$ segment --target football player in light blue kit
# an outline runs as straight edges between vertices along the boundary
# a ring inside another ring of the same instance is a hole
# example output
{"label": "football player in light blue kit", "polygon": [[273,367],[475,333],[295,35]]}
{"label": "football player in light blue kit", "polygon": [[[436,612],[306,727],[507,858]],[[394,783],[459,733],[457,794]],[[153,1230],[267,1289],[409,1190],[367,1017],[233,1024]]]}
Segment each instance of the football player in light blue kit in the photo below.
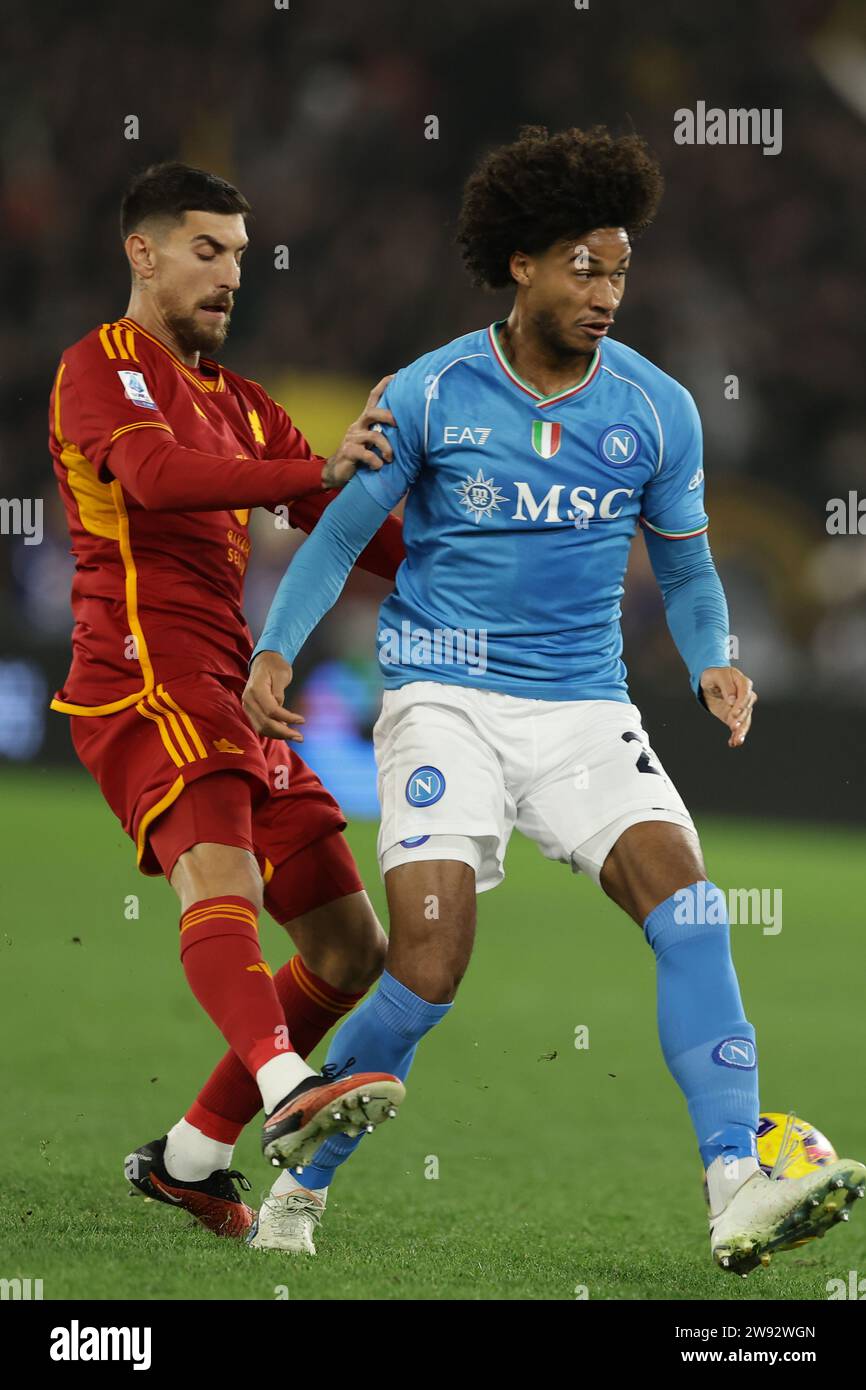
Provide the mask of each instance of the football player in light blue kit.
{"label": "football player in light blue kit", "polygon": [[[623,297],[633,238],[651,223],[661,191],[660,170],[638,137],[528,128],[517,142],[490,154],[466,184],[458,236],[469,270],[480,284],[517,289],[509,317],[430,352],[396,374],[382,399],[397,423],[367,437],[369,469],[359,470],[288,568],[255,653],[244,703],[255,729],[266,735],[297,738],[283,703],[296,653],[337,598],[355,559],[403,496],[406,558],[379,616],[379,653],[386,689],[374,736],[382,817],[378,848],[392,923],[386,969],[378,988],[337,1030],[328,1057],[406,1077],[417,1044],[448,1012],[473,948],[476,894],[501,882],[506,845],[515,825],[553,858],[592,878],[642,929],[657,959],[658,1024],[664,1059],[685,1096],[707,1176],[712,1252],[721,1267],[744,1273],[802,1237],[825,1229],[861,1191],[866,1168],[844,1160],[800,1181],[771,1182],[758,1167],[755,1140],[759,1111],[754,1028],[746,1019],[731,956],[725,896],[708,880],[692,818],[649,743],[628,692],[621,653],[620,602],[631,541],[640,525],[665,603],[667,621],[699,702],[726,726],[731,749],[743,746],[756,698],[750,679],[729,664],[727,603],[708,548],[700,420],[689,392],[640,354],[609,336]],[[283,1173],[263,1205],[254,1245],[309,1250],[334,1170],[360,1141],[339,1134],[326,1141],[302,1176]]]}

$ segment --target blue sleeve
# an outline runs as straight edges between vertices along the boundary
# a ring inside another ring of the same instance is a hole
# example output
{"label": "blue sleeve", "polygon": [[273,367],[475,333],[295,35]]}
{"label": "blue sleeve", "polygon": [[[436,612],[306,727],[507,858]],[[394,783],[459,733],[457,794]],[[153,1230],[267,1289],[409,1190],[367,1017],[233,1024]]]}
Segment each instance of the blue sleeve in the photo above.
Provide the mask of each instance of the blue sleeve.
{"label": "blue sleeve", "polygon": [[702,428],[697,408],[690,394],[683,388],[677,387],[673,399],[661,408],[662,447],[659,469],[655,476],[645,487],[642,500],[641,521],[645,529],[670,539],[677,539],[697,535],[707,530],[708,520],[704,507],[704,487]]}
{"label": "blue sleeve", "polygon": [[700,688],[700,676],[707,667],[729,666],[728,646],[729,620],[725,595],[713,561],[706,535],[672,541],[645,530],[645,539],[653,571],[663,595],[667,624],[679,652],[688,670],[692,689],[701,703],[705,705]]}
{"label": "blue sleeve", "polygon": [[415,481],[424,461],[427,412],[427,388],[419,367],[415,364],[399,371],[388,385],[379,403],[382,408],[390,409],[398,426],[375,426],[385,434],[393,449],[393,460],[377,471],[361,468],[356,476],[366,493],[390,513]]}
{"label": "blue sleeve", "polygon": [[[293,558],[281,581],[270,607],[263,631],[253,653],[253,657],[266,650],[278,652],[291,664],[312,631],[336,601],[357,558],[388,517],[390,507],[369,496],[361,482],[366,473],[358,472],[328,507],[307,540]],[[382,471],[387,472],[392,465],[384,464]]]}

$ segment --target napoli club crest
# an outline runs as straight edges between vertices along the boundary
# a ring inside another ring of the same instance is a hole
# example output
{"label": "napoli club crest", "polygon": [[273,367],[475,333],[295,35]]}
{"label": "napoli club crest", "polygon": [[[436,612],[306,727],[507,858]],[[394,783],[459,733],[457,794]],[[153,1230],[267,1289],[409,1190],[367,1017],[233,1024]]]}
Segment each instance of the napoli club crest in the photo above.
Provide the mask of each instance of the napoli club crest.
{"label": "napoli club crest", "polygon": [[636,459],[640,451],[640,440],[634,430],[624,425],[616,425],[607,429],[600,438],[598,448],[600,456],[605,462],[613,464],[628,464]]}
{"label": "napoli club crest", "polygon": [[415,770],[408,779],[406,786],[406,798],[410,805],[417,807],[431,806],[440,800],[445,791],[445,778],[440,770],[430,765],[423,765]]}
{"label": "napoli club crest", "polygon": [[598,441],[598,453],[606,463],[633,463],[641,451],[641,442],[629,425],[612,425]]}

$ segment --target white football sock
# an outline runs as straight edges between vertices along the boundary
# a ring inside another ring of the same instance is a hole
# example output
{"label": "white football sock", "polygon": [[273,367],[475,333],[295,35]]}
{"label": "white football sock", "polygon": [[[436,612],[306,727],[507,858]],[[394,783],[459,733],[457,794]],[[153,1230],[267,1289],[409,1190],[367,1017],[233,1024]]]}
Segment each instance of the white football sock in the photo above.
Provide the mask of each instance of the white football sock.
{"label": "white football sock", "polygon": [[213,1171],[230,1167],[234,1146],[213,1140],[182,1118],[173,1127],[168,1134],[165,1148],[164,1163],[170,1175],[182,1181],[195,1182],[204,1181]]}
{"label": "white football sock", "polygon": [[323,1204],[327,1201],[328,1187],[310,1189],[304,1188],[303,1182],[298,1180],[289,1169],[283,1169],[271,1187],[269,1196],[274,1197],[281,1197],[298,1190],[313,1191]]}
{"label": "white football sock", "polygon": [[263,1104],[266,1114],[270,1114],[280,1102],[306,1078],[317,1074],[296,1052],[288,1052],[283,1055],[275,1056],[257,1070],[255,1078],[261,1092]]}
{"label": "white football sock", "polygon": [[727,1158],[722,1154],[712,1161],[706,1172],[707,1185],[711,1216],[716,1217],[722,1212],[739,1189],[760,1168],[757,1159],[753,1157],[737,1158]]}

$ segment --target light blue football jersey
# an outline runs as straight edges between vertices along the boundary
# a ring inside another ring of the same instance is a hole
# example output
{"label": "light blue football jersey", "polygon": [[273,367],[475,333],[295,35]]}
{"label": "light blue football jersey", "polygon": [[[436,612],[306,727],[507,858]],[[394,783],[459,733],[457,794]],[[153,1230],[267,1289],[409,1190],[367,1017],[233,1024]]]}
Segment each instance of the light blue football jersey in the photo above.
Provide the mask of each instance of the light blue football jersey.
{"label": "light blue football jersey", "polygon": [[620,603],[630,544],[639,523],[672,541],[702,534],[709,524],[704,510],[701,426],[697,410],[688,391],[638,353],[614,340],[601,342],[581,383],[547,398],[517,376],[503,354],[496,323],[426,354],[396,374],[381,403],[391,409],[399,427],[386,429],[395,460],[374,473],[361,468],[356,476],[369,495],[389,510],[407,495],[404,519],[406,558],[379,615],[379,657],[386,686],[394,688],[419,679],[452,682],[531,698],[630,700],[621,653]]}

